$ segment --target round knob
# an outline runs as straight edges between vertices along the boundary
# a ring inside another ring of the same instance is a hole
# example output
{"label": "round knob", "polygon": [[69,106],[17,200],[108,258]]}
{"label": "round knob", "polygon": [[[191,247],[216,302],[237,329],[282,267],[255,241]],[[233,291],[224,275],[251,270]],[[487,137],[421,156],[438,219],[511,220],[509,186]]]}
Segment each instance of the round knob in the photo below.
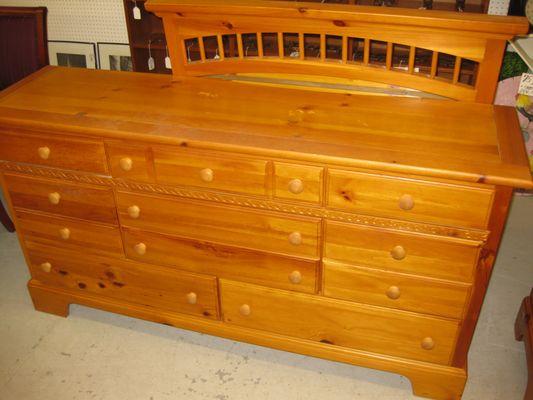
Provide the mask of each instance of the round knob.
{"label": "round knob", "polygon": [[64,240],[68,240],[70,237],[71,233],[70,229],[67,228],[63,228],[59,230],[60,237]]}
{"label": "round knob", "polygon": [[144,255],[146,252],[146,245],[143,243],[137,243],[134,247],[135,252],[140,255]]}
{"label": "round knob", "polygon": [[387,289],[386,293],[387,297],[393,300],[395,300],[399,298],[401,294],[400,289],[399,287],[395,286],[391,286]]}
{"label": "round knob", "polygon": [[50,274],[52,266],[51,263],[47,262],[45,262],[41,264],[40,267],[42,270],[43,271]]}
{"label": "round knob", "polygon": [[406,252],[404,248],[402,246],[398,245],[393,248],[390,253],[393,259],[397,260],[401,260],[405,258],[406,256]]}
{"label": "round knob", "polygon": [[50,148],[48,147],[39,147],[38,150],[38,154],[40,158],[45,160],[49,158],[50,154]]}
{"label": "round knob", "polygon": [[291,272],[289,276],[289,280],[294,284],[298,284],[301,283],[302,277],[300,271],[296,270],[292,272]]}
{"label": "round knob", "polygon": [[128,207],[128,214],[131,218],[135,219],[139,218],[140,214],[140,209],[138,206],[134,205]]}
{"label": "round knob", "polygon": [[414,205],[414,200],[412,196],[407,194],[403,195],[402,195],[399,200],[399,207],[403,210],[407,211],[413,209]]}
{"label": "round knob", "polygon": [[421,343],[421,347],[426,350],[430,350],[433,349],[435,344],[433,339],[431,337],[427,337],[423,339]]}
{"label": "round knob", "polygon": [[289,191],[294,194],[299,194],[303,192],[304,188],[303,182],[299,179],[294,179],[290,181],[288,187]]}
{"label": "round knob", "polygon": [[297,232],[292,232],[289,236],[289,242],[293,245],[300,245],[302,242],[302,238],[301,233]]}
{"label": "round knob", "polygon": [[196,304],[197,302],[197,294],[193,292],[191,292],[186,295],[187,302],[190,304]]}
{"label": "round knob", "polygon": [[248,304],[244,304],[240,306],[239,311],[241,315],[246,316],[250,315],[251,313],[251,309],[249,305]]}
{"label": "round knob", "polygon": [[121,169],[125,171],[129,171],[132,169],[133,163],[132,159],[128,157],[123,157],[125,158],[121,158],[119,162]]}
{"label": "round knob", "polygon": [[214,178],[214,174],[212,169],[208,168],[207,168],[200,171],[200,175],[201,179],[205,182],[212,182]]}
{"label": "round knob", "polygon": [[48,198],[50,203],[54,205],[55,205],[59,204],[61,197],[59,193],[57,192],[52,192],[54,193],[49,193]]}

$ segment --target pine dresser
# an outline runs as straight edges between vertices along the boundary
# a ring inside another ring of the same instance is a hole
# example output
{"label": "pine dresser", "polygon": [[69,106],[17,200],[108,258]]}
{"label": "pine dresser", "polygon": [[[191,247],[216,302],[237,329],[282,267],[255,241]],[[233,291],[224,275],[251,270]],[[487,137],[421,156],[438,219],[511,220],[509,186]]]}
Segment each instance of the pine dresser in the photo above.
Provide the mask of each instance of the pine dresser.
{"label": "pine dresser", "polygon": [[414,394],[439,399],[460,399],[466,380],[468,351],[497,252],[514,188],[533,188],[515,109],[491,105],[506,40],[529,29],[523,18],[292,2],[151,0],[145,6],[163,18],[174,76],[47,67],[0,94],[0,177],[31,275],[29,291],[36,309],[65,317],[73,303],[265,346],[405,375],[411,380]]}

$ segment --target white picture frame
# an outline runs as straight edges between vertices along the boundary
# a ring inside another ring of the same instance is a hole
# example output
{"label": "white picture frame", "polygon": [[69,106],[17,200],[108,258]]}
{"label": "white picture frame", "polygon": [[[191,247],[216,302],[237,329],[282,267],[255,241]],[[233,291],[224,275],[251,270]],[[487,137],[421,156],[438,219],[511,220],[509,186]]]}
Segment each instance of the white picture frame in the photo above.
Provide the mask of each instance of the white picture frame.
{"label": "white picture frame", "polygon": [[97,44],[99,63],[100,69],[104,70],[127,71],[133,71],[133,67],[130,47],[129,44],[119,43],[112,43],[98,42]]}
{"label": "white picture frame", "polygon": [[94,43],[84,42],[60,41],[48,41],[49,59],[51,65],[83,68],[92,69],[96,69],[97,67],[95,45]]}

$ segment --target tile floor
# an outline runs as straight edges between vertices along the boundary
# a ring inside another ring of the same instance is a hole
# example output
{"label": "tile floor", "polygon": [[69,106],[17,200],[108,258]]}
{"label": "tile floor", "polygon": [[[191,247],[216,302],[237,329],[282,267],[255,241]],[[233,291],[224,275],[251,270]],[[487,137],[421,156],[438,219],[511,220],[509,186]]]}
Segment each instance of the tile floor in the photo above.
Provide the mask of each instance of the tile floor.
{"label": "tile floor", "polygon": [[[114,400],[210,399],[217,400],[262,399],[289,400],[346,400],[361,399],[400,400],[413,398],[408,380],[400,376],[244,344],[73,305],[69,318],[65,319],[34,311],[25,288],[28,275],[15,235],[6,233],[0,226],[0,400],[80,400],[91,399]],[[533,198],[520,197],[515,200],[499,257],[469,358],[470,376],[464,396],[464,400],[521,399],[526,383],[525,355],[522,344],[514,341],[513,322],[522,298],[528,294],[533,284]]]}

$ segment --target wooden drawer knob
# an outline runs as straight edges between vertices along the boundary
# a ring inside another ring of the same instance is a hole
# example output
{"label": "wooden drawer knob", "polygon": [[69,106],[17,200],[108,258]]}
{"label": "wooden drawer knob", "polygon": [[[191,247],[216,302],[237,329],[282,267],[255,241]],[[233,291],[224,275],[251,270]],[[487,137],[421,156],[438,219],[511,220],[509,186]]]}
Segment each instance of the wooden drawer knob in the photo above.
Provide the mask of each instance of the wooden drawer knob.
{"label": "wooden drawer knob", "polygon": [[68,240],[70,238],[71,232],[69,228],[63,228],[59,230],[60,237],[64,240]]}
{"label": "wooden drawer knob", "polygon": [[135,252],[140,255],[144,255],[146,252],[146,250],[147,248],[145,244],[141,242],[142,243],[137,243],[134,247]]}
{"label": "wooden drawer knob", "polygon": [[300,245],[302,242],[302,237],[301,233],[297,232],[291,232],[289,236],[289,242],[293,245]]}
{"label": "wooden drawer knob", "polygon": [[129,171],[132,169],[133,163],[132,159],[128,157],[123,157],[125,158],[121,158],[119,162],[120,168],[125,171]]}
{"label": "wooden drawer knob", "polygon": [[414,200],[412,196],[407,194],[403,195],[402,195],[399,200],[399,207],[403,210],[407,211],[413,209],[414,205]]}
{"label": "wooden drawer knob", "polygon": [[393,300],[395,300],[399,298],[401,294],[400,289],[399,287],[395,286],[391,286],[387,289],[386,293],[387,297]]}
{"label": "wooden drawer knob", "polygon": [[52,267],[51,263],[47,262],[45,262],[41,264],[40,267],[44,272],[49,273],[51,272]]}
{"label": "wooden drawer knob", "polygon": [[249,305],[248,304],[244,304],[240,306],[239,311],[241,315],[245,316],[249,316],[251,313],[251,309]]}
{"label": "wooden drawer knob", "polygon": [[395,246],[391,251],[391,255],[393,259],[397,260],[401,260],[405,258],[406,256],[406,252],[404,248],[402,246],[398,245],[399,246]]}
{"label": "wooden drawer knob", "polygon": [[38,154],[40,158],[45,160],[49,158],[51,152],[49,147],[39,147],[38,150]]}
{"label": "wooden drawer knob", "polygon": [[214,178],[214,174],[212,169],[208,168],[207,168],[200,171],[200,175],[201,179],[205,182],[212,182]]}
{"label": "wooden drawer knob", "polygon": [[294,179],[290,181],[288,187],[289,191],[294,194],[299,194],[303,192],[304,188],[303,182],[299,179]]}
{"label": "wooden drawer knob", "polygon": [[54,193],[49,193],[48,198],[50,203],[54,205],[55,205],[59,204],[61,197],[59,193],[57,192],[52,192]]}
{"label": "wooden drawer knob", "polygon": [[292,272],[291,272],[289,276],[289,280],[294,284],[298,284],[301,283],[302,277],[300,271],[296,270]]}
{"label": "wooden drawer knob", "polygon": [[426,350],[431,350],[433,349],[435,344],[433,339],[431,337],[427,337],[423,339],[421,343],[422,348]]}
{"label": "wooden drawer knob", "polygon": [[187,294],[186,297],[188,303],[193,305],[197,303],[197,294],[193,292],[191,292]]}
{"label": "wooden drawer knob", "polygon": [[135,219],[139,218],[140,214],[140,209],[138,206],[134,205],[128,207],[128,214],[131,218]]}

